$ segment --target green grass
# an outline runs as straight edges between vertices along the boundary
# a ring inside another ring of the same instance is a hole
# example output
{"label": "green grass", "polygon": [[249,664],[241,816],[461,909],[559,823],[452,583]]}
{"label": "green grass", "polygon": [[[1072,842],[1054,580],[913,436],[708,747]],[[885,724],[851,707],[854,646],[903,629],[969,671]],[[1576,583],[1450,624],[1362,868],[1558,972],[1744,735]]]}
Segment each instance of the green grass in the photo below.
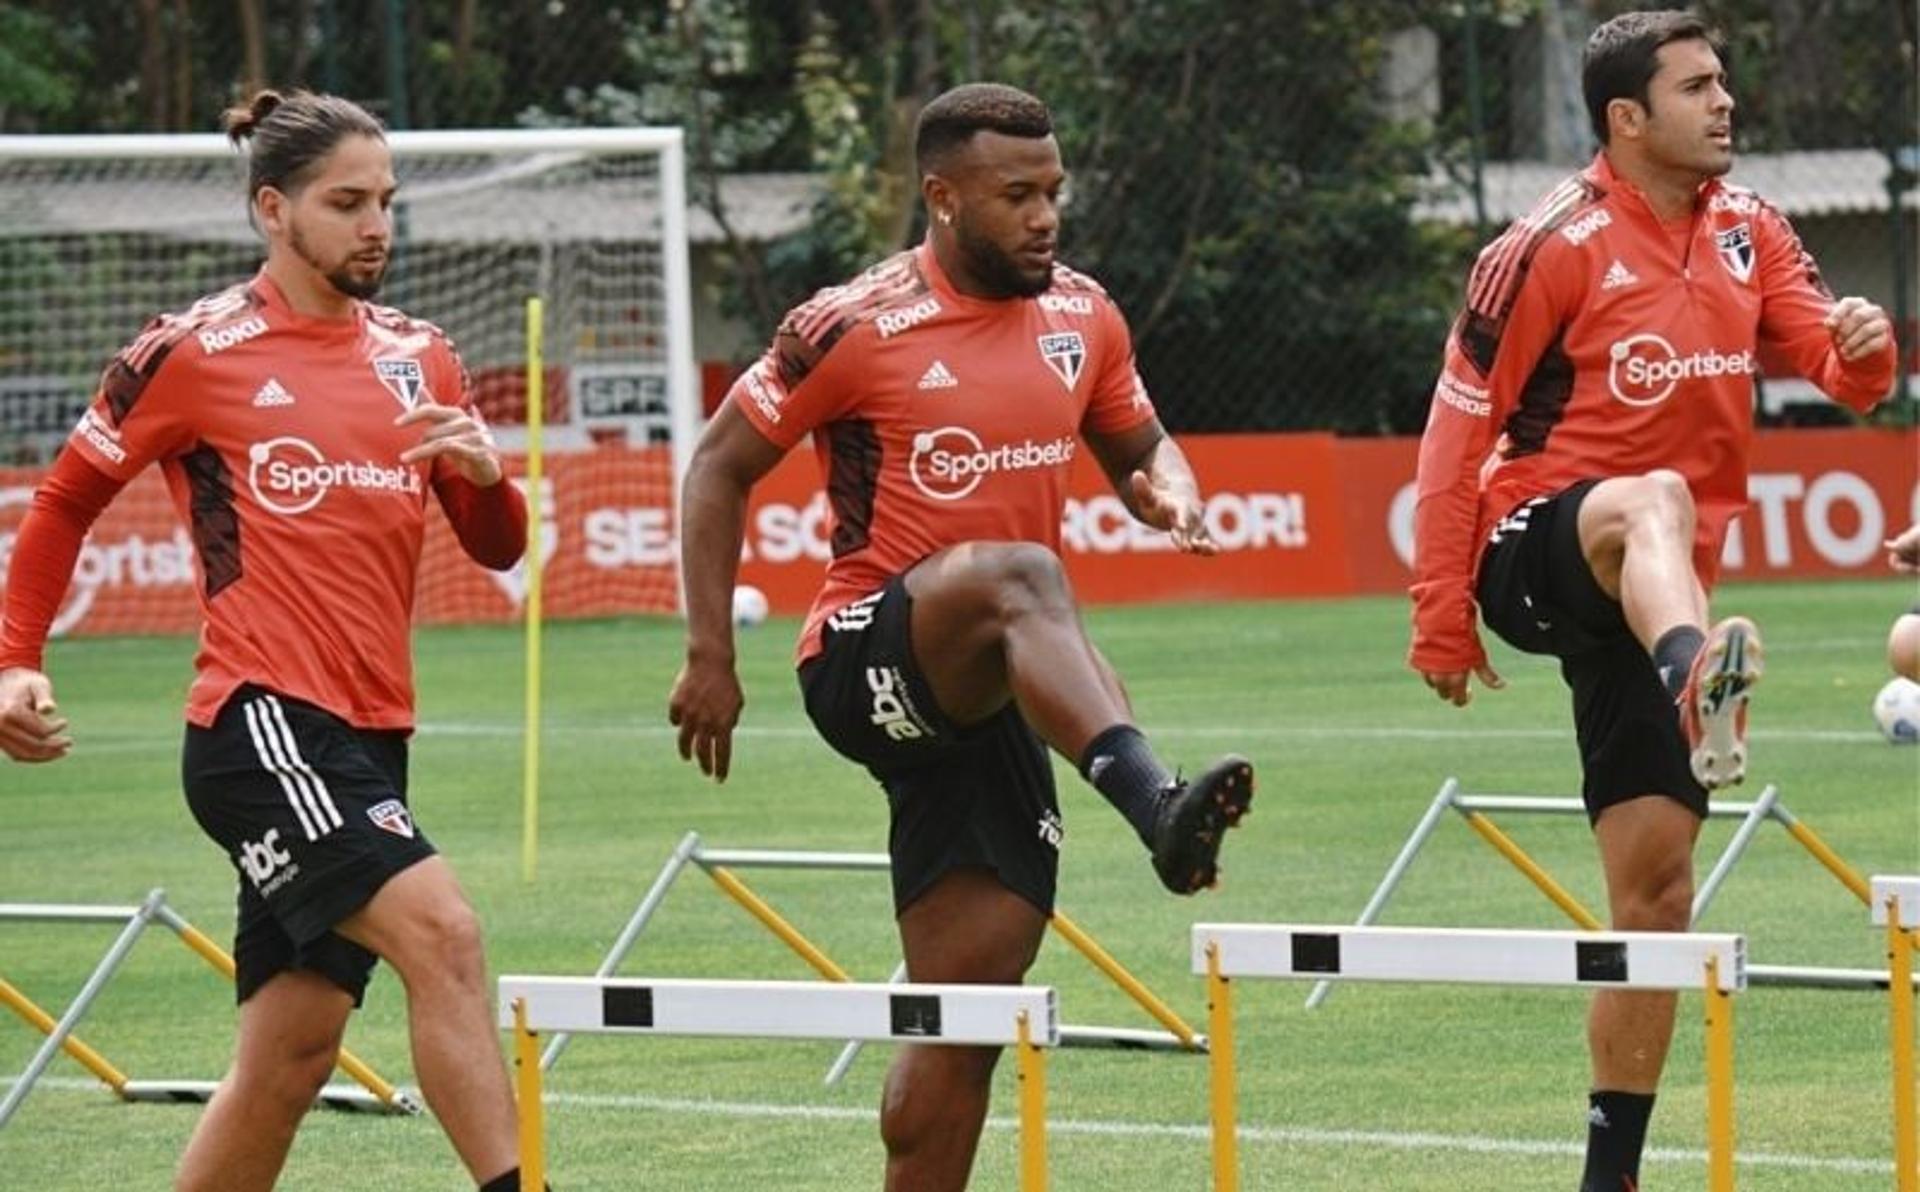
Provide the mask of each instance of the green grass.
{"label": "green grass", "polygon": [[[1128,682],[1142,723],[1162,750],[1191,769],[1231,747],[1260,764],[1259,812],[1229,846],[1222,890],[1191,902],[1163,895],[1121,821],[1061,766],[1067,825],[1060,904],[1196,1024],[1205,1025],[1201,987],[1186,971],[1186,929],[1195,919],[1349,921],[1447,774],[1480,791],[1568,793],[1578,788],[1565,693],[1550,662],[1497,654],[1511,686],[1460,711],[1439,704],[1401,664],[1406,609],[1398,599],[1093,611],[1089,627]],[[495,971],[590,973],[678,838],[691,827],[717,845],[864,850],[884,848],[884,802],[869,779],[810,736],[788,666],[793,624],[777,621],[742,638],[749,701],[730,783],[714,788],[675,757],[663,707],[678,656],[677,625],[640,621],[556,626],[549,632],[542,869],[533,887],[519,880],[520,640],[510,631],[423,631],[413,805],[483,914]],[[1570,992],[1441,987],[1345,987],[1317,1013],[1301,1009],[1304,987],[1242,983],[1239,994],[1244,1185],[1269,1189],[1572,1188],[1584,1134],[1584,997]],[[563,1189],[876,1188],[881,1153],[873,1120],[885,1049],[864,1054],[842,1089],[821,1087],[831,1044],[578,1039],[550,1079],[550,1160]],[[119,639],[58,644],[50,666],[80,744],[58,766],[0,768],[0,899],[126,903],[161,885],[177,909],[219,939],[230,935],[233,876],[187,815],[178,787],[179,712],[192,650],[184,639]],[[1875,738],[1866,705],[1882,680],[1884,627],[1912,592],[1880,582],[1731,588],[1718,605],[1754,614],[1768,633],[1770,672],[1755,707],[1755,772],[1862,873],[1920,867],[1920,753]],[[1793,1158],[1742,1166],[1742,1189],[1804,1192],[1888,1187],[1890,1142],[1885,1005],[1878,996],[1759,990],[1738,1001],[1738,1114],[1742,1154]],[[1205,1063],[1184,1057],[1071,1051],[1050,1063],[1053,1182],[1062,1189],[1192,1189],[1206,1186]],[[0,1169],[22,1189],[163,1188],[198,1108],[118,1105],[62,1058],[0,1138]],[[226,1061],[234,1015],[225,985],[163,933],[146,937],[81,1033],[135,1077],[215,1078]],[[1867,967],[1884,963],[1861,906],[1778,830],[1765,829],[1702,926],[1748,932],[1756,961]],[[281,1187],[292,1190],[466,1187],[433,1122],[315,1113],[304,1128]],[[1557,912],[1459,823],[1444,823],[1386,915],[1400,924],[1559,927]],[[811,973],[696,874],[687,874],[636,951],[630,973],[803,978]],[[884,878],[765,871],[748,878],[858,976],[881,979],[896,960]],[[1654,1132],[1650,1188],[1704,1186],[1700,1001],[1687,995]],[[110,929],[0,924],[0,973],[57,1013],[111,940]],[[1591,907],[1603,904],[1589,833],[1576,819],[1508,817],[1506,828]],[[1149,1025],[1125,999],[1055,941],[1033,977],[1059,986],[1069,1021]],[[348,1044],[393,1080],[411,1083],[399,985],[383,972]],[[974,1186],[1014,1187],[1015,1135],[1003,1125],[986,1133]],[[9,1016],[0,1022],[0,1072],[21,1069],[39,1038]],[[1731,830],[1719,820],[1702,837],[1702,869]],[[1012,1115],[1011,1064],[996,1085],[995,1115]]]}

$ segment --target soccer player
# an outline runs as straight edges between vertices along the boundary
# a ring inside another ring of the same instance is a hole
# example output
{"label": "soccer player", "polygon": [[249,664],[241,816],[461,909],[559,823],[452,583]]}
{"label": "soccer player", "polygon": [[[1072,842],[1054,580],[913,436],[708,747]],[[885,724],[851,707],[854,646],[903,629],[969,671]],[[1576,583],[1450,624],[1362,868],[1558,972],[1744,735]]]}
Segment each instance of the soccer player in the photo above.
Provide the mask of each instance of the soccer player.
{"label": "soccer player", "polygon": [[[1895,674],[1920,682],[1920,604],[1916,604],[1908,611],[1897,618],[1889,633],[1887,651],[1889,665]],[[1920,574],[1920,522],[1884,544],[1889,551],[1888,562],[1895,570],[1907,574]]]}
{"label": "soccer player", "polygon": [[[1446,350],[1418,462],[1411,664],[1441,698],[1465,706],[1472,678],[1501,687],[1476,634],[1476,615],[1517,650],[1556,656],[1570,688],[1587,805],[1603,866],[1615,929],[1679,931],[1690,926],[1693,846],[1710,790],[1744,777],[1746,699],[1761,670],[1759,634],[1738,616],[1710,625],[1707,605],[1729,520],[1744,507],[1757,356],[1765,347],[1841,402],[1865,410],[1889,390],[1895,357],[1890,324],[1881,309],[1855,296],[1835,302],[1784,216],[1757,194],[1720,180],[1732,164],[1733,105],[1713,33],[1686,12],[1633,12],[1601,24],[1586,45],[1582,84],[1599,154],[1481,252]],[[1593,1063],[1585,1192],[1634,1189],[1645,1130],[1673,1028],[1673,995],[1605,992],[1595,997],[1588,1029]]]}
{"label": "soccer player", "polygon": [[333,1068],[350,1011],[359,1003],[377,957],[392,963],[406,988],[414,1064],[423,1093],[471,1175],[485,1191],[519,1190],[514,1107],[490,1008],[476,915],[407,807],[407,751],[413,711],[409,626],[430,488],[470,556],[495,570],[512,566],[525,548],[525,510],[470,399],[466,372],[437,327],[371,302],[388,264],[395,180],[382,126],[355,104],[333,96],[265,91],[225,118],[233,142],[249,146],[248,212],[268,243],[265,265],[254,278],[154,321],[107,365],[97,396],[53,465],[17,535],[0,632],[0,747],[17,762],[60,759],[73,745],[42,666],[43,644],[89,525],[137,472],[158,461],[196,546],[204,627],[188,704],[182,775],[191,812],[239,872],[235,951],[239,1025],[234,1065],[199,1122],[175,1176],[182,1192],[244,1192],[273,1186],[300,1120]]}
{"label": "soccer player", "polygon": [[[918,119],[915,153],[931,227],[924,243],[818,294],[786,316],[767,354],[741,377],[703,436],[685,484],[682,543],[689,614],[687,656],[670,698],[680,752],[717,780],[726,779],[742,694],[735,671],[729,608],[750,488],[810,431],[832,502],[831,565],[800,637],[798,675],[809,717],[832,748],[869,769],[889,796],[893,893],[909,979],[921,982],[1019,983],[1031,963],[1053,906],[1061,824],[1046,746],[1066,756],[1133,826],[1166,887],[1182,895],[1213,884],[1222,836],[1248,809],[1252,766],[1231,755],[1190,781],[1180,781],[1146,744],[1117,676],[1086,638],[1057,552],[1069,464],[1084,441],[1133,513],[1187,553],[1214,554],[1196,481],[1182,453],[1163,430],[1135,368],[1127,325],[1098,283],[1055,261],[1064,174],[1047,106],[1011,86],[971,83],[936,97]],[[890,1071],[881,1114],[889,1190],[925,1192],[964,1188],[987,1106],[993,1049],[908,1048]]]}

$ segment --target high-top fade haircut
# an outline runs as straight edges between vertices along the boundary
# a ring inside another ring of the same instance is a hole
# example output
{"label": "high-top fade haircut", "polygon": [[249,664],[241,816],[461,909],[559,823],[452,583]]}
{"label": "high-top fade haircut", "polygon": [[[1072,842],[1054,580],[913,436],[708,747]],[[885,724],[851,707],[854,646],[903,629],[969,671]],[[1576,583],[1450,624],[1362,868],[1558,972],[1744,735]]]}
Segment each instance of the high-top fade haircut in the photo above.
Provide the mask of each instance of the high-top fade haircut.
{"label": "high-top fade haircut", "polygon": [[1051,115],[1044,102],[1018,88],[996,83],[974,83],[957,86],[934,99],[921,112],[916,123],[915,140],[916,167],[922,175],[937,172],[950,153],[966,144],[979,131],[991,131],[1011,136],[1038,139],[1053,134]]}
{"label": "high-top fade haircut", "polygon": [[1657,52],[1661,47],[1677,41],[1705,40],[1724,58],[1724,49],[1719,35],[1702,18],[1683,10],[1628,12],[1615,17],[1596,28],[1588,40],[1583,55],[1582,86],[1591,126],[1597,141],[1603,146],[1609,143],[1607,106],[1614,99],[1631,99],[1649,109],[1650,83],[1658,67]]}
{"label": "high-top fade haircut", "polygon": [[249,149],[247,197],[250,218],[258,191],[267,186],[291,195],[309,181],[317,166],[343,138],[359,135],[384,140],[386,131],[379,121],[355,102],[336,96],[299,90],[284,93],[263,89],[244,105],[228,109],[222,118],[226,134],[236,147],[244,145]]}

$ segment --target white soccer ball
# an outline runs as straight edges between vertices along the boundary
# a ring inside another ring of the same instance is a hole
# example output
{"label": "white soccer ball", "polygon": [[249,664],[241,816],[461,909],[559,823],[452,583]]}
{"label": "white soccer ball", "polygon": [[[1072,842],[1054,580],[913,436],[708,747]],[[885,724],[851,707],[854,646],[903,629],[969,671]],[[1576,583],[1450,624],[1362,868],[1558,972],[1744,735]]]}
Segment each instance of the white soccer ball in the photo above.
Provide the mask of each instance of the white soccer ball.
{"label": "white soccer ball", "polygon": [[755,586],[742,584],[735,587],[732,597],[732,613],[735,626],[746,627],[757,625],[765,620],[769,612],[769,602],[764,592]]}
{"label": "white soccer ball", "polygon": [[1920,744],[1920,684],[1903,677],[1895,677],[1887,682],[1875,697],[1873,704],[1874,717],[1881,731],[1888,741],[1897,744]]}

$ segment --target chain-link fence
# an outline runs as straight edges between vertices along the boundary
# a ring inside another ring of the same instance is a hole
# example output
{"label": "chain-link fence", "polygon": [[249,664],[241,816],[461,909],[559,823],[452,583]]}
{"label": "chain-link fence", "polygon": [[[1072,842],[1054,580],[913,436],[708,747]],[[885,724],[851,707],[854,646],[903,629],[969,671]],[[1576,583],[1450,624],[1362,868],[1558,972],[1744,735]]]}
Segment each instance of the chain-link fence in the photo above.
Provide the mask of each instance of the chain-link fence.
{"label": "chain-link fence", "polygon": [[[909,149],[912,121],[923,101],[955,82],[992,77],[1030,88],[1053,105],[1072,182],[1062,256],[1106,282],[1130,316],[1143,369],[1167,422],[1178,430],[1330,429],[1354,434],[1419,429],[1442,340],[1475,249],[1593,151],[1578,85],[1580,48],[1594,23],[1630,5],[1576,0],[1261,0],[1058,0],[664,0],[587,4],[572,0],[142,0],[134,4],[0,3],[0,126],[9,131],[203,130],[253,80],[331,90],[358,98],[400,128],[670,122],[690,130],[698,352],[716,381],[757,351],[785,306],[921,234]],[[1742,154],[1735,173],[1790,214],[1836,290],[1874,298],[1901,319],[1907,374],[1920,372],[1915,346],[1917,212],[1914,0],[1721,0],[1698,7],[1726,32]],[[1762,406],[1771,417],[1795,417],[1797,388],[1767,384]]]}

